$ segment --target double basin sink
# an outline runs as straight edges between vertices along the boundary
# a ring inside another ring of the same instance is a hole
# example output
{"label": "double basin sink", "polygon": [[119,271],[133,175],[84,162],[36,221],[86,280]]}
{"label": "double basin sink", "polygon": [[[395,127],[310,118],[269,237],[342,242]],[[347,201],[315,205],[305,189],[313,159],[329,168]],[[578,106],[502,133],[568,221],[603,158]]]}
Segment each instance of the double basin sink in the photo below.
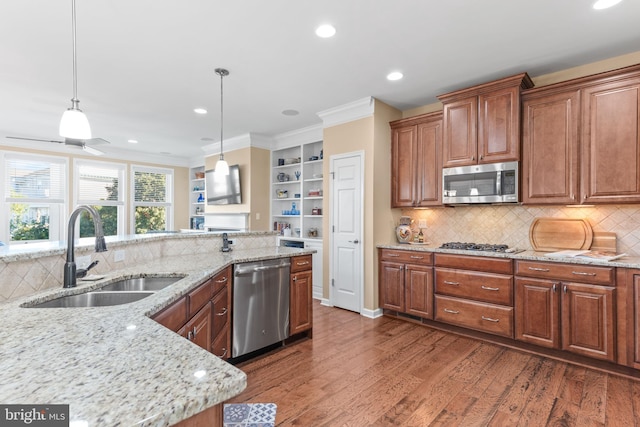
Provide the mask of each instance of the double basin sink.
{"label": "double basin sink", "polygon": [[106,285],[101,288],[92,290],[81,294],[69,295],[36,304],[25,303],[22,307],[35,308],[57,308],[80,307],[90,307],[111,306],[125,304],[137,301],[149,296],[162,289],[182,279],[184,276],[173,277],[163,276],[155,276],[151,277],[145,277],[122,279]]}

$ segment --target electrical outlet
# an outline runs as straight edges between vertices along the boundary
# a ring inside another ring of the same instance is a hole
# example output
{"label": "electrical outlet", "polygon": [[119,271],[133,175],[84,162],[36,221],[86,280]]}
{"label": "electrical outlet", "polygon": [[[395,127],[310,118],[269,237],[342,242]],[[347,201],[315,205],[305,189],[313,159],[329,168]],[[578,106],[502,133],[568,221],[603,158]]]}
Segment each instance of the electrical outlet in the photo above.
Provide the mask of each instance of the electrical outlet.
{"label": "electrical outlet", "polygon": [[116,250],[114,253],[114,262],[121,262],[125,260],[125,250]]}
{"label": "electrical outlet", "polygon": [[76,257],[76,269],[84,269],[88,267],[91,262],[91,257],[92,256],[88,255],[86,256],[82,256]]}
{"label": "electrical outlet", "polygon": [[427,228],[427,223],[426,219],[419,219],[418,223],[418,227],[421,228]]}
{"label": "electrical outlet", "polygon": [[260,213],[256,213],[255,215],[255,219],[258,220],[262,219],[261,218],[261,214]]}
{"label": "electrical outlet", "polygon": [[230,245],[233,244],[233,240],[228,240],[228,244]]}

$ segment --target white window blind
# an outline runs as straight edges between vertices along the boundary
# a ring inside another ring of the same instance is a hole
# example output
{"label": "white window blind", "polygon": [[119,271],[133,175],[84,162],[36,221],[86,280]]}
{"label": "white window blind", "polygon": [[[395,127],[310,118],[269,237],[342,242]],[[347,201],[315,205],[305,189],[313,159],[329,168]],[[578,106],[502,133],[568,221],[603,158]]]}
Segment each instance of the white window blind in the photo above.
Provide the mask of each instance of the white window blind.
{"label": "white window blind", "polygon": [[79,162],[77,168],[78,180],[77,184],[78,188],[78,192],[77,197],[78,203],[87,204],[93,204],[98,201],[102,205],[124,204],[123,178],[125,166],[116,164],[111,165],[92,162],[86,162]]}
{"label": "white window blind", "polygon": [[9,154],[5,156],[5,201],[32,202],[41,202],[45,200],[51,203],[64,203],[66,195],[66,161],[62,159],[49,158],[45,159],[36,157]]}

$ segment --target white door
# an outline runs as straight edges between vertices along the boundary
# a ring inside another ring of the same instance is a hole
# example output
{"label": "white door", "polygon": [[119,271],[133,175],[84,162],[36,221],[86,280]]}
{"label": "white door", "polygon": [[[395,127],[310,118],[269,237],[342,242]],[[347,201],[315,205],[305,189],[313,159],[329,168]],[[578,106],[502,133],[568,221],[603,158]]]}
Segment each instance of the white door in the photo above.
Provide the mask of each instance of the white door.
{"label": "white door", "polygon": [[363,192],[363,152],[356,152],[341,155],[331,156],[330,167],[332,175],[330,198],[331,222],[331,272],[330,297],[332,305],[361,313],[363,293],[362,216]]}

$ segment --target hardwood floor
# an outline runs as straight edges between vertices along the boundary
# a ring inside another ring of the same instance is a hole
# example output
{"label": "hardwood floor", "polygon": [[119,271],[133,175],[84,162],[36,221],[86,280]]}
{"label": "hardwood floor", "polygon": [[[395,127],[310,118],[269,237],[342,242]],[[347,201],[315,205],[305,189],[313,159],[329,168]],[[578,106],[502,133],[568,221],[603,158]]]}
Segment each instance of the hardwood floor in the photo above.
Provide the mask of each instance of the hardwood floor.
{"label": "hardwood floor", "polygon": [[230,402],[272,402],[278,405],[276,422],[280,426],[563,426],[638,426],[640,421],[640,382],[537,356],[387,317],[372,320],[344,310],[322,306],[315,300],[313,339],[302,341],[238,365],[248,376],[248,385],[245,391]]}

